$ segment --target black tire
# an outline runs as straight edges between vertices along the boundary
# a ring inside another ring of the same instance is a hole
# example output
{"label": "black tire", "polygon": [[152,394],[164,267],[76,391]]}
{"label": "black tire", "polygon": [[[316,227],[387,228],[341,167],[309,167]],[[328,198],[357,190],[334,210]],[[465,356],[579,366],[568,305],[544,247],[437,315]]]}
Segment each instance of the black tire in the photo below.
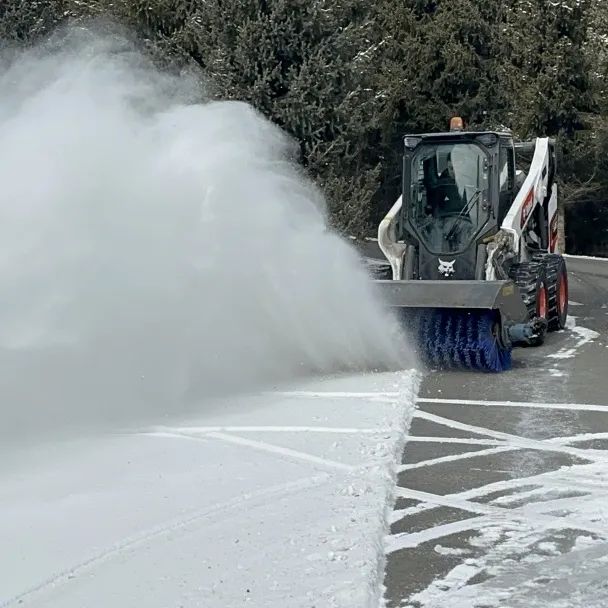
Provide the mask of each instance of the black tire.
{"label": "black tire", "polygon": [[[518,287],[523,300],[528,312],[528,321],[540,317],[548,318],[548,302],[549,298],[548,285],[546,274],[546,265],[541,261],[533,261],[524,263],[513,265],[508,273]],[[545,336],[543,331],[543,334],[533,341],[532,346],[540,346],[544,341]]]}
{"label": "black tire", "polygon": [[560,254],[537,254],[533,259],[544,265],[547,280],[548,296],[548,327],[549,331],[555,331],[565,328],[568,314],[568,277],[565,259]]}

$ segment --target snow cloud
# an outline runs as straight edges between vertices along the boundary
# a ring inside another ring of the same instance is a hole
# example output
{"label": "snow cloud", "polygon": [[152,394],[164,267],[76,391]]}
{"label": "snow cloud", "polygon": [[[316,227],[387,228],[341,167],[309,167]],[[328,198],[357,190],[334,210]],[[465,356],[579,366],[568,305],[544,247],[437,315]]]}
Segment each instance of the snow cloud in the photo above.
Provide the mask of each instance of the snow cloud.
{"label": "snow cloud", "polygon": [[29,52],[0,55],[0,281],[3,293],[0,308],[0,439],[60,431],[70,427],[106,428],[179,414],[189,408],[203,408],[209,398],[287,380],[298,375],[399,368],[411,362],[401,334],[376,301],[367,276],[351,246],[327,229],[323,198],[288,157],[294,143],[249,106],[238,102],[193,102],[194,81],[158,74],[124,39],[94,37],[80,31]]}

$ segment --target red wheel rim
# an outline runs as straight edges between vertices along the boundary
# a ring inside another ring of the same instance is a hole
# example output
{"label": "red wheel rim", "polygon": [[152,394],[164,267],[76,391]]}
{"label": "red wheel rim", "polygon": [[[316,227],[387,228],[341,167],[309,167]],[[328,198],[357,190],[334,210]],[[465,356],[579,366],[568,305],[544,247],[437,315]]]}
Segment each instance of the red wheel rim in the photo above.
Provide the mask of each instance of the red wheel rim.
{"label": "red wheel rim", "polygon": [[547,308],[548,310],[547,301],[547,294],[545,285],[541,284],[539,291],[538,297],[538,301],[537,312],[539,317],[547,319]]}
{"label": "red wheel rim", "polygon": [[558,299],[559,311],[560,315],[566,309],[567,301],[567,285],[566,280],[564,275],[562,273],[561,280],[559,286],[559,294]]}

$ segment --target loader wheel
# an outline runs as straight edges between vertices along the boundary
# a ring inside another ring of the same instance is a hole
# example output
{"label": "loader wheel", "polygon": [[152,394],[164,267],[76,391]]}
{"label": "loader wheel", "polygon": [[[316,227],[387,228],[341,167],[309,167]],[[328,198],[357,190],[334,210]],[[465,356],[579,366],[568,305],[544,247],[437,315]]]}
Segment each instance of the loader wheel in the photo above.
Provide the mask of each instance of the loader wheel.
{"label": "loader wheel", "polygon": [[554,331],[565,328],[568,314],[568,279],[566,263],[563,257],[557,254],[541,254],[533,258],[539,262],[544,264],[546,273],[548,294],[548,327],[550,331]]}
{"label": "loader wheel", "polygon": [[[549,314],[550,298],[546,273],[546,268],[544,263],[537,261],[523,263],[512,266],[509,273],[511,278],[517,285],[528,312],[528,321],[537,318],[548,320]],[[545,336],[544,333],[536,338],[532,343],[533,346],[540,346],[544,341]]]}

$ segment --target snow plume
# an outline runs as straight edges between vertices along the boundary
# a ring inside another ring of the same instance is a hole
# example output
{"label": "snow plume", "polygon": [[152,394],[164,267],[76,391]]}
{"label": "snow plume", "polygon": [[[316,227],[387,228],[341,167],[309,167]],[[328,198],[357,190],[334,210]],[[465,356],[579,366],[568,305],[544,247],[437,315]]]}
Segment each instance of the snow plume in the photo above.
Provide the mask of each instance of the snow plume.
{"label": "snow plume", "polygon": [[294,142],[243,102],[192,102],[193,81],[158,74],[125,41],[79,33],[40,49],[0,58],[0,280],[3,296],[0,303],[0,435],[21,439],[39,430],[56,431],[72,426],[111,427],[181,414],[186,407],[205,407],[205,399],[286,380],[302,374],[394,368],[410,363],[402,338],[376,300],[365,272],[351,246],[327,230],[322,197],[288,158]]}

